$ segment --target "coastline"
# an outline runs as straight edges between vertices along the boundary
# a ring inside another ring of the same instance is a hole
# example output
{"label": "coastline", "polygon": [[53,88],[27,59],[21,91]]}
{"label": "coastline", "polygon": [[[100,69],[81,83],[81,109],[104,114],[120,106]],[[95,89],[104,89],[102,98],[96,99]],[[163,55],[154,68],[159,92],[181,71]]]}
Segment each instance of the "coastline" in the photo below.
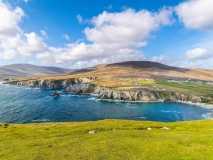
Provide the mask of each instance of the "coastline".
{"label": "coastline", "polygon": [[194,103],[190,101],[182,101],[178,100],[177,103],[181,103],[186,104],[193,105],[204,108],[208,109],[213,111],[213,105],[212,104],[198,103]]}
{"label": "coastline", "polygon": [[[166,102],[164,100],[159,100],[161,99],[154,101],[140,101],[136,100],[132,101],[128,100],[110,99],[106,99],[98,98],[98,94],[92,93],[88,93],[83,95],[90,95],[92,99],[92,97],[93,97],[98,100],[104,101],[117,102],[122,102],[126,103],[124,102],[131,103],[162,103]],[[185,104],[192,105],[208,109],[212,111],[213,111],[213,106],[212,104],[200,103],[199,102],[195,103],[190,101],[182,101],[179,100],[175,101],[167,101],[167,102],[180,103]],[[4,84],[4,81],[0,81],[0,84]],[[75,94],[77,93],[74,92],[70,92]],[[38,89],[43,89],[41,88],[35,88]],[[11,86],[13,86],[12,84]]]}

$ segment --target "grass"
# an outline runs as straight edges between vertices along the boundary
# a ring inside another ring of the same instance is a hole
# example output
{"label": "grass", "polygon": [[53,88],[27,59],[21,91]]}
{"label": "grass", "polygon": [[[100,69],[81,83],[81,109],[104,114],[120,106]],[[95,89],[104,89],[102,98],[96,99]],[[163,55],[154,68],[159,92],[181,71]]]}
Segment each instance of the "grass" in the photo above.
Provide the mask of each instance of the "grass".
{"label": "grass", "polygon": [[186,83],[182,84],[178,83],[174,83],[161,81],[157,81],[156,83],[157,85],[165,88],[169,90],[179,91],[184,92],[191,93],[195,95],[197,95],[212,96],[213,92],[213,85],[199,84]]}
{"label": "grass", "polygon": [[[22,125],[18,124],[0,124],[0,160],[20,160],[25,159],[32,160],[65,159],[94,160],[98,159],[129,160],[143,159],[150,160],[179,160],[183,159],[192,160],[213,160],[213,142],[213,121],[200,121],[182,122],[170,123],[148,122],[138,121],[116,120],[105,120],[101,121],[92,122],[56,123],[32,124],[26,124]],[[89,134],[88,130],[96,130],[97,134]],[[162,127],[166,127],[171,128],[168,130],[162,129]],[[153,130],[146,130],[149,126]]]}

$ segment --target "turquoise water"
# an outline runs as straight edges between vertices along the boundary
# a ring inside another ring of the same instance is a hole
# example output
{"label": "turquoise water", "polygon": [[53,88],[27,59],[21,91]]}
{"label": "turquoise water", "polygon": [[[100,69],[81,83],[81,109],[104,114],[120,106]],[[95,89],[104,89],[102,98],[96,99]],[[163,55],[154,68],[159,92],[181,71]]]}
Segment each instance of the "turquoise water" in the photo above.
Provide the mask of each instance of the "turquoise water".
{"label": "turquoise water", "polygon": [[80,96],[72,94],[66,94],[61,92],[61,96],[57,98],[49,96],[54,90],[48,89],[34,89],[23,87],[17,87],[4,85],[0,84],[0,122],[13,123],[25,123],[48,122],[82,121],[90,121],[106,119],[120,119],[143,120],[159,121],[168,122],[181,121],[192,120],[205,119],[211,112],[210,110],[195,106],[191,105],[175,103],[139,103],[116,101],[98,100],[94,97],[86,95]]}

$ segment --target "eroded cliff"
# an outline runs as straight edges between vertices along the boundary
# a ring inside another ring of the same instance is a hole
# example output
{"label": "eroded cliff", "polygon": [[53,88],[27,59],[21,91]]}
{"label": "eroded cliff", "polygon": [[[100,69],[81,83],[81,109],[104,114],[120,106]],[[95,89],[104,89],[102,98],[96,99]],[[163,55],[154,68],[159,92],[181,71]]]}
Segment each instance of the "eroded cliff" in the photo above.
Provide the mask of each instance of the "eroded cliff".
{"label": "eroded cliff", "polygon": [[204,102],[205,98],[196,96],[190,94],[174,92],[165,90],[166,91],[150,90],[142,90],[138,91],[130,90],[132,91],[120,90],[115,90],[111,89],[101,86],[96,86],[91,83],[92,82],[97,78],[93,77],[86,77],[84,78],[73,78],[61,80],[37,80],[15,81],[7,81],[6,83],[8,84],[20,86],[28,86],[34,88],[34,87],[41,88],[60,88],[65,90],[63,91],[67,93],[86,94],[96,94],[98,99],[111,99],[115,100],[136,101],[141,101],[145,102],[150,101],[174,101],[172,102],[179,101],[190,101],[194,103],[200,102],[198,103]]}

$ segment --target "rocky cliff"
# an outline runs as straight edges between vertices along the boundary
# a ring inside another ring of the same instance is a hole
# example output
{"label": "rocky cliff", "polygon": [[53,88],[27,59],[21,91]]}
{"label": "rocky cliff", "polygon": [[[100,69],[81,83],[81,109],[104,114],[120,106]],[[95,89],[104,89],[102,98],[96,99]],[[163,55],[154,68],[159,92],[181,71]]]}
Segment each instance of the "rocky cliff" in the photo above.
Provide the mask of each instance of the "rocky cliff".
{"label": "rocky cliff", "polygon": [[143,102],[150,101],[190,101],[194,103],[201,102],[199,103],[203,102],[203,97],[199,97],[183,93],[179,93],[170,91],[155,91],[151,90],[145,91],[130,91],[114,90],[107,88],[99,86],[95,86],[90,83],[96,79],[97,78],[91,77],[87,77],[85,78],[73,78],[62,80],[38,80],[16,81],[7,81],[8,84],[20,86],[26,86],[42,88],[63,88],[65,92],[70,93],[68,92],[72,92],[78,94],[96,94],[99,99],[111,99],[115,100],[136,101],[145,101]]}
{"label": "rocky cliff", "polygon": [[200,102],[201,103],[202,101],[200,97],[190,95],[181,93],[174,92],[168,91],[117,91],[104,88],[98,93],[98,98],[103,99],[111,99],[118,100],[137,101],[145,101],[143,102],[150,101],[174,101],[174,102],[179,100],[180,101],[190,101],[194,103]]}
{"label": "rocky cliff", "polygon": [[59,80],[50,79],[46,80],[14,80],[8,80],[4,82],[7,84],[21,86],[28,86],[34,88],[66,88],[72,85],[75,85],[88,84],[96,79],[95,77],[87,77],[83,78],[74,78]]}

